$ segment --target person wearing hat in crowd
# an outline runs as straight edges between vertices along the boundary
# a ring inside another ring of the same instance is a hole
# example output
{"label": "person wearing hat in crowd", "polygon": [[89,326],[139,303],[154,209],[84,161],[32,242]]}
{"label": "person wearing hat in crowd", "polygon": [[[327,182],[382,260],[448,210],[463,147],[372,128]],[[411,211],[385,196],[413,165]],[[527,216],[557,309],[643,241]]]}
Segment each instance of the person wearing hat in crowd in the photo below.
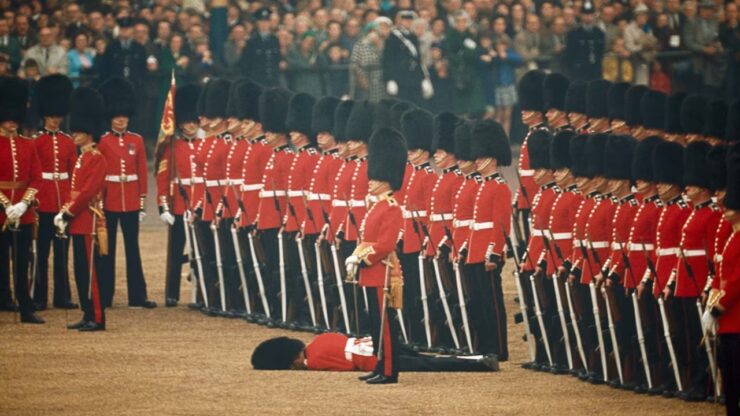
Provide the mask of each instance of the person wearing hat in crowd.
{"label": "person wearing hat in crowd", "polygon": [[115,289],[116,238],[119,222],[123,235],[126,258],[126,268],[128,291],[128,303],[130,307],[155,308],[157,303],[148,300],[139,247],[139,224],[145,216],[145,198],[147,194],[147,157],[142,136],[128,130],[130,120],[135,114],[136,94],[132,83],[122,78],[112,78],[100,86],[99,90],[104,100],[105,111],[110,123],[111,130],[102,135],[97,149],[105,156],[107,169],[104,206],[109,238],[108,255],[101,261],[101,291],[104,304],[107,308],[112,305]]}
{"label": "person wearing hat in crowd", "polygon": [[551,73],[546,75],[543,82],[543,99],[545,114],[547,120],[547,124],[554,133],[564,129],[570,129],[570,125],[565,106],[566,100],[566,96],[570,82],[568,78],[562,74],[558,73]]}
{"label": "person wearing hat in crowd", "polygon": [[602,60],[606,47],[605,42],[605,35],[603,31],[595,25],[596,14],[596,9],[592,0],[587,0],[581,5],[580,21],[580,25],[567,33],[566,40],[566,48],[565,53],[566,61],[569,65],[570,74],[573,78],[588,81],[601,78],[602,72]]}
{"label": "person wearing hat in crowd", "polygon": [[740,293],[740,239],[740,185],[740,146],[736,142],[728,149],[727,162],[727,192],[722,201],[725,209],[723,217],[731,226],[732,232],[723,248],[713,284],[702,320],[704,335],[719,334],[718,363],[722,373],[722,381],[728,415],[737,415],[740,407],[740,374],[738,373],[740,352],[740,305],[738,301]]}
{"label": "person wearing hat in crowd", "polygon": [[195,84],[189,84],[177,88],[175,95],[175,121],[177,132],[162,149],[158,159],[156,178],[157,188],[157,200],[160,218],[168,227],[168,246],[165,270],[165,307],[176,307],[180,297],[180,285],[183,255],[185,248],[185,213],[190,211],[189,204],[192,198],[193,178],[195,174],[191,160],[199,150],[204,141],[198,137],[198,117],[196,104],[202,88]]}
{"label": "person wearing hat in crowd", "polygon": [[385,41],[382,58],[383,74],[386,84],[386,91],[388,95],[417,104],[422,103],[422,97],[427,98],[431,97],[430,91],[431,83],[425,73],[421,61],[421,56],[419,50],[419,42],[415,34],[411,31],[411,27],[416,17],[416,13],[410,9],[403,9],[396,12],[396,27],[392,29],[390,34]]}
{"label": "person wearing hat in crowd", "polygon": [[256,22],[254,31],[247,42],[245,46],[239,62],[239,66],[243,75],[266,87],[272,87],[277,86],[279,80],[280,74],[281,53],[278,38],[272,33],[271,26],[271,20],[272,11],[266,7],[262,7],[253,13],[252,18]]}
{"label": "person wearing hat in crowd", "polygon": [[105,307],[99,270],[102,257],[109,255],[106,240],[106,226],[101,207],[106,183],[107,164],[105,156],[98,150],[96,143],[102,132],[106,117],[102,98],[98,92],[88,87],[80,87],[72,93],[71,100],[70,129],[75,145],[79,148],[80,153],[71,176],[71,189],[61,209],[55,216],[53,221],[58,233],[71,235],[74,252],[74,271],[78,296],[83,314],[82,319],[76,323],[68,325],[67,329],[76,329],[82,332],[102,331],[106,329]]}
{"label": "person wearing hat in crowd", "polygon": [[[398,232],[403,226],[403,211],[392,194],[402,187],[406,160],[407,149],[403,136],[397,131],[386,127],[378,130],[372,134],[367,145],[368,158],[367,167],[367,193],[375,197],[376,201],[368,210],[362,222],[358,236],[360,242],[345,262],[348,279],[353,279],[359,275],[359,285],[368,290],[368,306],[371,322],[370,326],[377,363],[373,370],[359,379],[369,384],[394,384],[398,382],[399,366],[399,326],[397,310],[403,307],[403,278],[401,266],[396,251]],[[348,134],[353,130],[349,127]]]}
{"label": "person wearing hat in crowd", "polygon": [[588,118],[586,114],[586,97],[588,86],[587,81],[575,80],[569,84],[565,97],[564,109],[568,117],[568,121],[571,128],[577,133],[585,133],[588,127]]}
{"label": "person wearing hat in crowd", "polygon": [[586,97],[586,114],[589,120],[588,132],[593,133],[604,133],[611,130],[608,108],[608,91],[612,83],[606,80],[600,79],[589,81]]}
{"label": "person wearing hat in crowd", "polygon": [[719,38],[719,22],[716,16],[716,3],[711,0],[700,0],[699,5],[699,13],[692,19],[687,19],[683,29],[683,46],[693,53],[693,66],[697,84],[694,89],[708,95],[716,96],[721,95],[721,89],[727,67],[726,51]]}
{"label": "person wearing hat in crowd", "polygon": [[43,128],[34,137],[34,142],[41,164],[42,178],[37,196],[38,203],[37,207],[38,219],[36,273],[32,294],[36,310],[46,310],[48,295],[48,258],[52,245],[54,250],[53,274],[54,284],[53,304],[55,308],[76,309],[78,305],[72,303],[67,268],[68,240],[61,238],[55,238],[53,219],[69,196],[70,188],[70,177],[77,158],[77,151],[72,138],[61,130],[62,123],[69,110],[69,100],[72,89],[72,82],[64,75],[56,74],[41,78],[36,86],[37,111],[43,122]]}
{"label": "person wearing hat in crowd", "polygon": [[133,18],[128,17],[124,17],[117,20],[118,28],[118,37],[110,42],[107,46],[103,55],[101,73],[103,81],[114,77],[126,79],[133,84],[135,88],[141,87],[147,72],[147,54],[144,47],[133,39],[133,27],[135,22]]}
{"label": "person wearing hat in crowd", "polygon": [[477,351],[482,354],[495,353],[500,361],[508,361],[507,324],[501,274],[507,249],[506,238],[510,232],[512,210],[511,203],[512,197],[510,189],[498,169],[511,165],[512,160],[509,140],[502,126],[493,120],[484,120],[475,124],[471,132],[472,156],[475,160],[476,168],[483,181],[478,189],[473,210],[473,221],[467,247],[466,264],[470,266],[471,304],[477,306],[471,313],[473,325],[477,327],[478,339]]}
{"label": "person wearing hat in crowd", "polygon": [[4,311],[16,311],[16,305],[13,301],[10,290],[10,277],[7,273],[12,272],[15,296],[22,323],[43,324],[44,320],[36,315],[33,303],[29,295],[28,276],[35,217],[34,205],[41,180],[41,165],[33,140],[20,135],[18,131],[25,118],[28,95],[27,85],[20,79],[15,77],[0,80],[0,162],[0,222],[0,265],[3,274],[0,278],[0,303]]}
{"label": "person wearing hat in crowd", "polygon": [[[251,362],[254,370],[300,370],[323,371],[373,371],[377,366],[378,359],[373,353],[373,343],[371,338],[351,338],[339,333],[329,333],[319,335],[306,345],[300,340],[283,336],[269,339],[259,344],[252,353]],[[401,345],[398,357],[398,367],[401,372],[489,372],[499,370],[498,361],[495,356],[446,357],[423,355]],[[350,346],[349,351],[345,351],[346,346]]]}

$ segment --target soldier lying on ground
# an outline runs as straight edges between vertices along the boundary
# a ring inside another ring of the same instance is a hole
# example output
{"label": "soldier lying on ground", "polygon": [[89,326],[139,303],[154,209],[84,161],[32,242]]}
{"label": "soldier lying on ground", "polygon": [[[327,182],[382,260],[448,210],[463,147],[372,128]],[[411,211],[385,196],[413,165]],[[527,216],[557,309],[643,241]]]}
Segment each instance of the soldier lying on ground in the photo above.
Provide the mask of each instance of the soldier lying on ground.
{"label": "soldier lying on ground", "polygon": [[[308,345],[297,339],[283,336],[264,341],[255,348],[251,360],[253,368],[257,370],[312,370],[335,371],[372,371],[376,366],[377,359],[375,355],[371,338],[351,338],[339,333],[327,333],[316,336]],[[494,354],[463,357],[449,357],[424,355],[402,347],[399,354],[400,371],[423,372],[474,372],[499,371],[498,359]]]}

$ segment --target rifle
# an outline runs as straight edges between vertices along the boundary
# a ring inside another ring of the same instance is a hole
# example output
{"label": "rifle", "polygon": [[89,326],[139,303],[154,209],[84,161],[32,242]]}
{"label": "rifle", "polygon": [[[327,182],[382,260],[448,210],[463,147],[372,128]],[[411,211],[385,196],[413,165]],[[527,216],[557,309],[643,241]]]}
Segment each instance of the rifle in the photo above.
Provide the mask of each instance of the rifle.
{"label": "rifle", "polygon": [[432,346],[431,333],[430,318],[428,302],[425,279],[424,258],[423,250],[425,243],[421,235],[418,224],[414,215],[414,211],[410,210],[413,228],[416,235],[420,243],[420,251],[417,260],[419,271],[420,291],[420,295],[422,303],[424,328],[427,342],[427,346],[430,350]]}
{"label": "rifle", "polygon": [[[523,288],[521,282],[519,273],[520,267],[520,260],[516,251],[510,238],[506,233],[504,228],[502,228],[506,244],[512,251],[515,264],[515,267],[513,273],[516,281],[517,293],[520,309],[525,325],[525,336],[529,352],[531,362],[535,362],[536,358],[535,341],[533,337],[527,312],[527,308],[524,296]],[[538,321],[541,322],[541,330],[544,326],[541,317],[541,310],[538,315]],[[546,351],[548,351],[548,358],[549,356],[549,345],[545,337],[544,343],[546,343]],[[535,308],[539,310],[539,305],[535,302]],[[533,292],[535,289],[533,286]]]}
{"label": "rifle", "polygon": [[588,251],[584,243],[580,245],[582,255],[589,268],[592,278],[589,284],[590,296],[592,303],[592,310],[594,317],[597,330],[597,339],[598,341],[604,381],[608,381],[608,366],[606,358],[605,345],[603,337],[603,332],[599,310],[595,284],[593,280],[594,273],[593,266],[588,255]]}
{"label": "rifle", "polygon": [[[359,318],[358,295],[357,291],[358,281],[352,276],[346,275],[347,278],[346,282],[353,285],[354,309],[354,313],[356,332],[358,335],[360,331]],[[344,197],[347,202],[348,206],[348,215],[350,222],[354,228],[359,241],[360,235],[359,228],[358,228],[354,214],[352,211],[352,200],[347,198],[347,196],[345,193]],[[366,313],[368,313],[368,302],[365,290],[363,290],[365,304],[366,308],[365,309]]]}
{"label": "rifle", "polygon": [[[565,316],[558,279],[557,272],[555,272],[552,277],[556,301],[557,309],[563,333],[563,340],[565,345],[566,357],[568,362],[569,370],[573,370],[573,361],[569,334]],[[555,258],[553,251],[553,249],[550,244],[550,239],[547,235],[548,230],[543,230],[543,242],[554,262]],[[562,254],[559,247],[554,242],[558,257],[561,263],[563,262]],[[582,354],[582,360],[585,355],[586,354]]]}
{"label": "rifle", "polygon": [[279,271],[280,287],[281,313],[282,322],[287,323],[287,302],[286,281],[285,258],[284,247],[283,232],[285,219],[284,219],[281,207],[277,198],[275,183],[273,179],[271,186],[272,190],[267,192],[271,192],[275,209],[278,213],[280,220],[280,225],[277,236],[278,240]]}
{"label": "rifle", "polygon": [[[209,307],[207,294],[205,286],[202,262],[202,258],[199,245],[197,238],[197,234],[189,220],[191,214],[189,207],[186,211],[188,219],[183,221],[186,233],[186,245],[188,245],[188,257],[190,264],[190,276],[193,283],[193,296],[194,304],[197,299],[198,282],[200,284],[200,288],[205,307]],[[182,185],[178,182],[178,191],[185,202],[186,206],[190,207],[190,201],[186,191]],[[197,277],[193,270],[197,269]],[[195,269],[193,266],[193,261],[195,261]]]}
{"label": "rifle", "polygon": [[[249,291],[247,285],[246,275],[243,266],[243,262],[241,249],[238,234],[238,227],[236,221],[236,215],[232,212],[225,193],[222,197],[222,203],[224,206],[234,218],[230,228],[230,232],[232,239],[233,248],[234,248],[238,272],[239,272],[242,290],[246,311],[249,316],[252,313],[251,308]],[[236,198],[238,204],[243,213],[244,209],[243,204],[240,197],[230,179],[226,178],[227,186],[230,186]]]}
{"label": "rifle", "polygon": [[[331,326],[329,318],[324,283],[324,279],[322,267],[322,262],[320,246],[318,240],[314,246],[317,277],[320,299],[324,321],[327,329],[331,329]],[[304,203],[306,206],[306,213],[307,217],[311,222],[315,230],[319,233],[322,231],[318,228],[313,215],[313,213],[304,194]],[[319,205],[321,202],[319,199]]]}
{"label": "rifle", "polygon": [[210,192],[206,183],[205,190],[205,194],[207,202],[213,211],[214,219],[211,223],[210,227],[212,232],[215,248],[217,272],[219,281],[219,290],[222,312],[226,312],[226,303],[225,286],[222,257],[220,247],[220,242],[216,223],[217,223],[216,219],[219,214],[215,206]]}
{"label": "rifle", "polygon": [[[318,327],[316,318],[315,307],[309,279],[307,266],[303,244],[303,238],[301,237],[300,232],[296,235],[295,240],[299,256],[299,260],[306,293],[306,298],[309,308],[310,316],[313,327]],[[289,214],[300,228],[300,226],[295,208],[290,201],[290,197],[286,195],[286,202]],[[306,208],[307,212],[308,208]]]}
{"label": "rifle", "polygon": [[[327,239],[331,252],[334,271],[339,297],[341,310],[345,327],[345,329],[349,334],[350,330],[349,317],[343,282],[340,265],[337,245],[335,241],[329,242]],[[336,234],[332,232],[330,219],[328,214],[324,211],[322,206],[322,215],[324,216],[326,224],[325,228],[327,232],[336,237]]]}

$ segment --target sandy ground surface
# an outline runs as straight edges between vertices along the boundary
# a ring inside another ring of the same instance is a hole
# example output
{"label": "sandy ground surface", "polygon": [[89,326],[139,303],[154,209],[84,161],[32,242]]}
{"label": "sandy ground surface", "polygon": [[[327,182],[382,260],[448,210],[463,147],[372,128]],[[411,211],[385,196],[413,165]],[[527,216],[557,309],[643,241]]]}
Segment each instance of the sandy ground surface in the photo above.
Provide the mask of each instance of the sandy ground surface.
{"label": "sandy ground surface", "polygon": [[[364,411],[379,414],[550,414],[615,414],[720,415],[722,408],[707,404],[687,404],[680,401],[642,396],[605,387],[588,385],[568,376],[556,376],[523,370],[518,366],[527,356],[525,344],[521,340],[522,327],[513,324],[515,284],[508,272],[505,287],[509,316],[510,362],[504,363],[499,373],[477,373],[402,374],[400,384],[393,386],[368,386],[358,381],[354,373],[286,372],[257,372],[250,369],[249,360],[252,349],[260,340],[288,332],[268,329],[239,320],[206,317],[185,307],[140,310],[128,309],[122,261],[118,261],[117,290],[114,307],[107,312],[108,330],[103,333],[83,334],[65,329],[65,323],[77,321],[79,311],[48,310],[41,313],[48,323],[42,326],[19,325],[12,314],[0,313],[0,415],[70,414],[74,415],[97,414],[296,414],[322,415]],[[143,260],[151,298],[163,304],[165,230],[151,216],[144,225],[141,238]],[[288,333],[308,341],[311,334]],[[183,282],[183,298],[189,298],[189,288]]]}

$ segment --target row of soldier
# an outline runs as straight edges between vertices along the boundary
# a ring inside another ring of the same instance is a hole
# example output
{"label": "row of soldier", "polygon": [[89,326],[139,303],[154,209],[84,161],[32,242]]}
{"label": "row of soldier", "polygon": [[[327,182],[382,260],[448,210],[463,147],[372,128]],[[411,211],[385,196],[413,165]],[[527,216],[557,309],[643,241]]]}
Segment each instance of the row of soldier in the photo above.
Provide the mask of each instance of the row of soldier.
{"label": "row of soldier", "polygon": [[[520,208],[532,207],[527,215],[529,226],[518,231],[530,237],[517,268],[520,307],[523,314],[531,360],[524,367],[559,374],[570,374],[593,383],[691,401],[720,400],[720,385],[724,383],[728,409],[737,409],[737,349],[737,312],[722,316],[737,295],[737,240],[733,231],[738,225],[738,141],[740,101],[728,106],[723,102],[679,94],[669,96],[641,87],[596,80],[587,84],[571,82],[560,74],[527,73],[518,86],[522,95],[523,121],[530,126],[519,167],[522,180]],[[717,329],[721,337],[718,363]]]}

